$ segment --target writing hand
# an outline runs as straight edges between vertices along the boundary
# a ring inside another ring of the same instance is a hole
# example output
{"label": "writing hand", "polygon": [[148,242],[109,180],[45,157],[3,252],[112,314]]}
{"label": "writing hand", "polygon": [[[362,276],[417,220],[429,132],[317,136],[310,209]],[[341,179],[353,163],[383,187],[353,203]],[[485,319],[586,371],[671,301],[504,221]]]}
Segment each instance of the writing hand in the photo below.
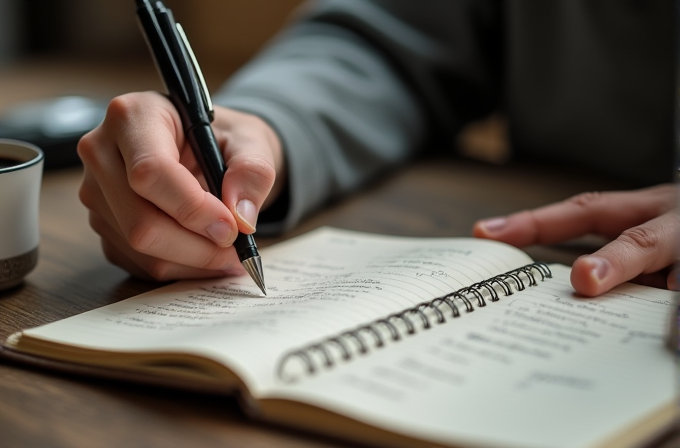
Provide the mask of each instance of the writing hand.
{"label": "writing hand", "polygon": [[255,229],[258,212],[280,189],[283,160],[279,140],[270,127],[257,117],[216,106],[213,128],[228,168],[223,184],[223,202],[204,190],[205,181],[189,145],[185,140],[179,115],[169,100],[158,93],[149,92],[123,95],[112,100],[103,123],[81,139],[77,148],[85,169],[79,197],[89,210],[90,224],[101,237],[103,250],[108,259],[138,277],[163,281],[176,279],[218,276],[243,271],[232,245],[239,229],[243,233],[252,233]]}
{"label": "writing hand", "polygon": [[662,185],[634,191],[580,194],[564,201],[532,210],[517,213],[504,217],[493,218],[477,222],[472,233],[478,237],[499,240],[519,247],[535,244],[553,244],[587,234],[597,234],[614,240],[594,253],[583,256],[575,261],[572,268],[571,281],[577,292],[590,297],[602,294],[621,283],[631,280],[660,287],[679,289],[678,271],[669,271],[677,258],[680,247],[680,216],[677,211],[677,187],[670,185]]}

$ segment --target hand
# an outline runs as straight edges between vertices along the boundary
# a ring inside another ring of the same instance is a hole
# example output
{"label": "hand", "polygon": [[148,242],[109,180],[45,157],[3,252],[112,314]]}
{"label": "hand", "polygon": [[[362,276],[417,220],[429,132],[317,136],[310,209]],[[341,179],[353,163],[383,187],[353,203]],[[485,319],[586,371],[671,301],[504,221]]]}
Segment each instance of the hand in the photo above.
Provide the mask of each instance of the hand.
{"label": "hand", "polygon": [[621,283],[632,280],[654,286],[679,290],[678,277],[679,272],[671,270],[680,250],[680,216],[677,211],[677,187],[672,185],[662,185],[646,189],[624,192],[589,193],[581,194],[564,201],[529,211],[524,211],[504,217],[493,218],[477,222],[472,233],[478,237],[499,240],[519,247],[535,244],[552,244],[587,234],[597,234],[613,240],[595,253],[581,257],[574,262],[570,280],[577,292],[590,297],[602,294]]}
{"label": "hand", "polygon": [[103,123],[81,139],[77,148],[85,169],[79,197],[89,210],[90,224],[101,237],[104,253],[109,260],[139,277],[161,281],[185,278],[208,277],[243,272],[232,245],[238,230],[244,233],[254,233],[259,210],[278,194],[283,180],[283,157],[279,140],[273,130],[262,120],[254,116],[216,106],[213,128],[228,168],[223,183],[223,203],[205,190],[205,181],[189,146],[185,140],[179,115],[169,100],[156,92],[126,94],[111,100]]}

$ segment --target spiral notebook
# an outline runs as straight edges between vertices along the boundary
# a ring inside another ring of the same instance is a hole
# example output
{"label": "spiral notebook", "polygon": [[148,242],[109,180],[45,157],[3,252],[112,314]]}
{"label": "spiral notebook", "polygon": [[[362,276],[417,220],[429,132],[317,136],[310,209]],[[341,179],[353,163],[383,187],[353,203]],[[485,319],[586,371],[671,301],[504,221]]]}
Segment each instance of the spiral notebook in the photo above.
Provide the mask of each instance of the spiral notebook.
{"label": "spiral notebook", "polygon": [[674,359],[664,348],[665,323],[674,298],[670,292],[627,283],[598,299],[576,298],[569,282],[569,267],[536,263],[518,249],[496,242],[464,238],[412,238],[367,234],[329,228],[323,228],[261,251],[270,294],[264,297],[247,277],[180,282],[95,310],[12,335],[3,346],[2,354],[47,366],[183,387],[239,394],[245,411],[256,418],[378,446],[401,447],[420,446],[526,448],[624,447],[645,444],[671,427],[676,417]]}

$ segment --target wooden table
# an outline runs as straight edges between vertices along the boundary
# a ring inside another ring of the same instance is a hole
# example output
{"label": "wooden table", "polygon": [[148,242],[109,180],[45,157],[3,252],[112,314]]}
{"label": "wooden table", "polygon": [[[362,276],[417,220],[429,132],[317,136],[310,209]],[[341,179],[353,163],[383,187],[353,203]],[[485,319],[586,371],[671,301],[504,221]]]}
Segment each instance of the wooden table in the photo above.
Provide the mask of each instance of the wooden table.
{"label": "wooden table", "polygon": [[[239,410],[234,399],[57,374],[0,360],[0,445],[4,447],[205,447],[335,447],[348,446],[345,442],[322,438],[248,421]],[[352,198],[334,204],[306,221],[292,232],[279,238],[258,238],[261,247],[322,225],[401,235],[468,236],[474,220],[536,206],[565,198],[580,191],[619,188],[614,183],[582,175],[576,176],[543,167],[515,165],[495,166],[459,159],[438,158],[419,161],[393,175],[384,178]],[[156,285],[135,280],[105,260],[100,249],[98,238],[89,227],[86,212],[77,197],[81,173],[80,167],[45,173],[41,200],[41,240],[39,265],[22,287],[0,294],[0,338],[4,339],[12,332],[59,319],[120,300],[151,289]],[[542,261],[570,263],[580,254],[592,250],[597,241],[585,239],[556,247],[531,247],[526,252]],[[661,441],[658,446],[671,447],[678,438]]]}

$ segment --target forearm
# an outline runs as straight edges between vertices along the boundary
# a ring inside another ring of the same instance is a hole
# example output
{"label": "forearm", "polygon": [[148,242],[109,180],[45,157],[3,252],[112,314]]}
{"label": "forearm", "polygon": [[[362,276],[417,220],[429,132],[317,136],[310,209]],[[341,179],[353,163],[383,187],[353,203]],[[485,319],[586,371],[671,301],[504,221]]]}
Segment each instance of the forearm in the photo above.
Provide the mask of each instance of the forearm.
{"label": "forearm", "polygon": [[[281,140],[286,159],[288,185],[291,203],[284,227],[292,225],[310,210],[316,208],[328,199],[355,189],[378,172],[406,159],[423,138],[424,123],[415,101],[383,63],[375,58],[353,37],[330,36],[320,31],[313,39],[310,35],[289,37],[277,44],[230,83],[225,94],[217,97],[220,104],[260,116],[274,128]],[[329,47],[334,49],[334,57],[328,61]],[[335,29],[332,34],[343,32]]]}
{"label": "forearm", "polygon": [[[279,227],[287,228],[328,199],[355,190],[381,171],[402,163],[437,136],[453,137],[459,126],[482,109],[487,110],[491,101],[479,92],[489,92],[487,73],[491,72],[483,61],[454,57],[447,52],[460,50],[460,55],[483,52],[466,52],[465,48],[476,45],[480,30],[467,25],[463,13],[472,8],[470,2],[432,2],[430,7],[440,10],[441,14],[429,12],[430,22],[410,21],[421,7],[412,2],[344,2],[322,1],[229,82],[215,98],[218,104],[258,115],[273,127],[281,139],[286,158],[289,210]],[[453,15],[462,24],[453,31],[430,20]],[[259,232],[268,228],[260,221]]]}

